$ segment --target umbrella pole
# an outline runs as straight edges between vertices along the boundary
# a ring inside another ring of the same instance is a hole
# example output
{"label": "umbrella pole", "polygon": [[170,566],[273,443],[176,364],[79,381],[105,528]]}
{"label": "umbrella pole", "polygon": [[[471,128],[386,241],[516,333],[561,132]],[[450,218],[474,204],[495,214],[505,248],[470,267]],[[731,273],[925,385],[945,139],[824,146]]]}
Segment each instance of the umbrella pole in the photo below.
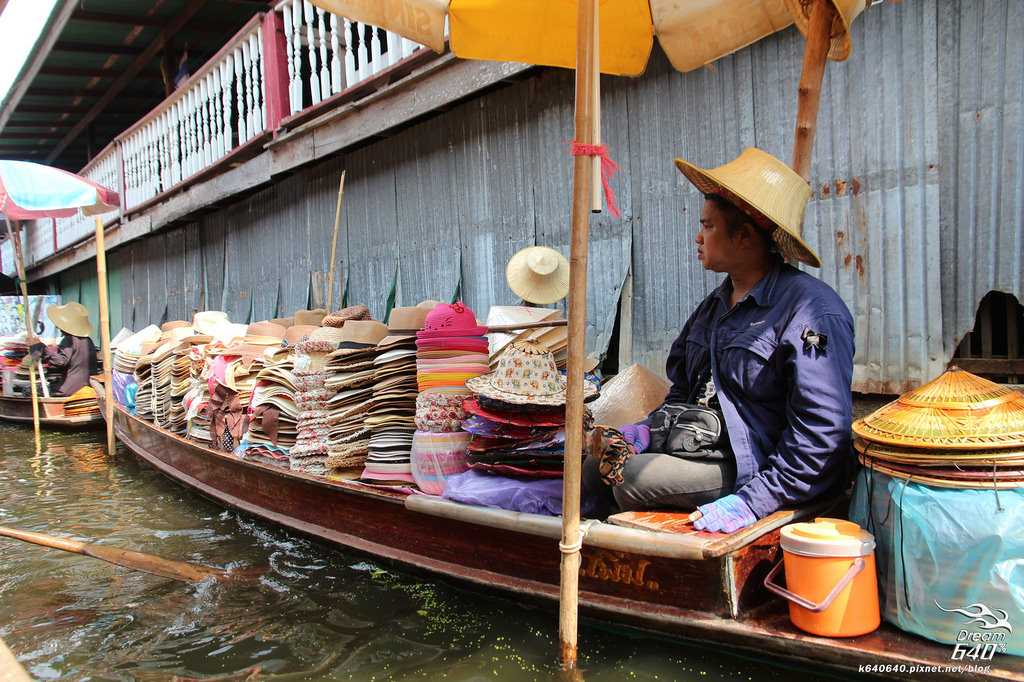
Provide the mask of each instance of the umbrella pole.
{"label": "umbrella pole", "polygon": [[[592,203],[593,160],[586,156],[574,156],[571,226],[570,279],[568,334],[568,362],[566,408],[566,434],[562,518],[559,635],[562,667],[567,670],[575,670],[577,657],[577,633],[578,585],[581,543],[580,526],[580,495],[583,443],[583,371],[587,300],[587,274],[589,222]],[[578,0],[575,141],[591,145],[594,138],[593,106],[594,28],[598,0]]]}
{"label": "umbrella pole", "polygon": [[346,172],[343,170],[341,174],[336,206],[336,215],[334,225],[330,257],[329,269],[326,296],[325,294],[326,309],[329,314],[332,310],[333,298],[333,286],[335,270],[336,248],[340,222]]}
{"label": "umbrella pole", "polygon": [[104,234],[104,228],[100,216],[95,216],[95,237],[100,316],[100,332],[103,363],[104,391],[105,396],[104,407],[105,416],[108,454],[114,454],[116,445],[113,420],[114,410],[112,386],[109,317],[108,289]]}
{"label": "umbrella pole", "polygon": [[[23,298],[24,314],[24,321],[26,328],[26,343],[31,346],[35,337],[30,320],[30,307],[27,286],[27,281],[20,239],[20,232],[13,229],[10,219],[5,217],[8,233],[13,245],[20,286]],[[29,361],[30,384],[32,404],[35,450],[35,454],[41,454],[40,418],[38,396],[36,381],[35,365],[30,356]]]}
{"label": "umbrella pole", "polygon": [[811,161],[821,94],[821,87],[831,40],[831,29],[835,13],[831,0],[817,0],[812,7],[809,21],[801,76],[798,89],[798,108],[794,144],[792,166],[794,170],[806,180],[809,180]]}

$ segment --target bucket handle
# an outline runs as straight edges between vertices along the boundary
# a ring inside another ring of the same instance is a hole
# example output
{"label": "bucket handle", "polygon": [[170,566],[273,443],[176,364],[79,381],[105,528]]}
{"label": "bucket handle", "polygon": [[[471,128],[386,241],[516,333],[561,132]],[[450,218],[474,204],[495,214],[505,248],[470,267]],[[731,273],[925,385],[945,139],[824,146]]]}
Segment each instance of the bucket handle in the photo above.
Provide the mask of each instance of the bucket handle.
{"label": "bucket handle", "polygon": [[773,579],[783,564],[782,559],[778,562],[764,579],[764,586],[772,592],[812,612],[820,612],[830,607],[832,603],[840,593],[865,567],[865,561],[861,558],[856,558],[844,575],[820,603],[813,602],[775,583]]}

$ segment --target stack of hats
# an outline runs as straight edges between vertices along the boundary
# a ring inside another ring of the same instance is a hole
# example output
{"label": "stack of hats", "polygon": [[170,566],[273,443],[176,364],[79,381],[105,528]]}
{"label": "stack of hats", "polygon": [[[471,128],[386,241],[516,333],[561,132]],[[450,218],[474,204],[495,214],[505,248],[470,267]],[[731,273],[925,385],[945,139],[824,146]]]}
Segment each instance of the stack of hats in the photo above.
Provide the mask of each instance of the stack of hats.
{"label": "stack of hats", "polygon": [[81,388],[70,396],[67,397],[64,403],[64,414],[69,417],[95,415],[100,414],[99,406],[96,393],[92,387],[87,385]]}
{"label": "stack of hats", "polygon": [[[463,403],[468,416],[462,428],[472,435],[468,447],[469,465],[472,469],[501,475],[534,478],[555,478],[562,477],[564,466],[565,418],[565,380],[558,370],[552,353],[528,342],[514,342],[503,356],[496,371],[467,381],[467,386],[475,395]],[[598,395],[596,384],[584,382],[584,400],[590,400]]]}
{"label": "stack of hats", "polygon": [[468,437],[462,430],[462,422],[466,415],[462,408],[463,401],[469,394],[465,381],[488,371],[488,355],[487,328],[478,324],[474,312],[462,303],[436,305],[427,315],[423,329],[417,332],[417,384],[420,392],[416,400],[415,423],[416,427],[411,450],[411,476],[421,489],[432,494],[441,494],[447,476],[464,471],[467,467],[465,456]]}
{"label": "stack of hats", "polygon": [[294,362],[290,349],[310,335],[317,328],[310,326],[293,326],[286,329],[283,347],[270,349],[265,355],[265,366],[259,371],[249,406],[249,421],[246,434],[236,452],[244,458],[286,468],[290,466],[289,454],[296,441],[299,410],[295,401],[295,378],[292,372]]}
{"label": "stack of hats", "polygon": [[327,365],[329,374],[325,384],[331,393],[328,405],[329,442],[327,468],[332,476],[355,477],[365,462],[369,450],[370,432],[364,423],[373,396],[374,362],[379,353],[377,343],[387,335],[387,326],[374,320],[348,320],[341,329],[339,348],[330,355]]}
{"label": "stack of hats", "polygon": [[175,363],[179,356],[175,354],[177,349],[185,340],[195,336],[192,327],[185,321],[177,321],[161,325],[161,334],[158,347],[145,359],[150,363],[151,397],[153,422],[162,428],[171,429],[171,415],[174,408],[172,397],[172,379]]}
{"label": "stack of hats", "polygon": [[371,404],[364,423],[370,434],[368,454],[360,479],[364,481],[380,484],[407,484],[413,482],[410,459],[414,432],[417,391],[416,364],[416,338],[412,332],[423,326],[428,310],[422,307],[401,307],[391,310],[388,323],[388,335],[379,341],[375,360]]}
{"label": "stack of hats", "polygon": [[170,398],[170,406],[168,416],[168,428],[171,432],[179,434],[185,433],[187,426],[186,410],[183,401],[191,385],[190,377],[191,361],[189,356],[190,348],[189,344],[181,344],[173,350],[173,361],[171,369]]}
{"label": "stack of hats", "polygon": [[487,328],[478,324],[473,311],[462,303],[436,305],[427,315],[423,329],[417,332],[417,379],[419,392],[464,394],[466,380],[488,372],[488,353]]}
{"label": "stack of hats", "polygon": [[218,340],[230,335],[216,336],[214,342],[205,348],[208,363],[209,403],[207,408],[211,424],[213,448],[232,453],[240,444],[247,430],[248,422],[248,408],[259,372],[266,364],[266,352],[280,346],[286,329],[267,321],[246,325],[239,325],[239,329],[244,335],[222,344]]}
{"label": "stack of hats", "polygon": [[[317,327],[306,339],[295,344],[294,367],[293,371],[295,391],[294,399],[298,410],[295,445],[289,450],[289,466],[291,470],[320,475],[326,474],[326,462],[328,455],[329,433],[328,417],[329,409],[328,401],[335,392],[326,387],[328,355],[338,349],[342,330],[334,327]],[[296,312],[297,320],[303,311]]]}
{"label": "stack of hats", "polygon": [[933,381],[907,393],[853,424],[854,446],[863,465],[891,476],[938,487],[994,489],[1024,488],[1024,394],[956,368],[952,367]]}
{"label": "stack of hats", "polygon": [[134,377],[137,388],[135,399],[136,414],[139,418],[150,422],[154,422],[154,408],[152,374],[152,353],[156,348],[157,342],[144,344],[135,364]]}

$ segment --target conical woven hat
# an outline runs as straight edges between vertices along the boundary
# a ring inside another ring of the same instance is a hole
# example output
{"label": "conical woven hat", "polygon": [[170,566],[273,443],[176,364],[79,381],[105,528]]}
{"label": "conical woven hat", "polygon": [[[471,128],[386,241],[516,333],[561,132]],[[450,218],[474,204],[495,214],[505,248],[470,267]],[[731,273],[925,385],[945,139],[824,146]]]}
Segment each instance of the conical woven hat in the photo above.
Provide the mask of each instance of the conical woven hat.
{"label": "conical woven hat", "polygon": [[57,328],[71,335],[81,337],[90,336],[92,329],[87,309],[82,305],[76,302],[70,302],[63,305],[50,305],[47,309],[47,315]]}
{"label": "conical woven hat", "polygon": [[906,394],[852,425],[854,432],[867,441],[903,447],[960,450],[1024,448],[1024,394],[956,368],[952,367],[934,380]]}
{"label": "conical woven hat", "polygon": [[679,169],[702,194],[715,194],[724,197],[753,219],[761,228],[767,230],[786,260],[795,260],[820,268],[820,260],[813,250],[803,241],[801,234],[804,212],[811,193],[810,185],[797,173],[779,159],[759,149],[750,147],[734,160],[716,168],[704,169],[678,158],[674,161]]}
{"label": "conical woven hat", "polygon": [[[835,12],[830,33],[831,43],[827,58],[838,61],[845,61],[851,53],[852,47],[850,36],[850,27],[858,15],[865,10],[868,4],[867,0],[830,0]],[[799,30],[806,36],[809,29],[811,9],[817,0],[785,0],[788,8]]]}

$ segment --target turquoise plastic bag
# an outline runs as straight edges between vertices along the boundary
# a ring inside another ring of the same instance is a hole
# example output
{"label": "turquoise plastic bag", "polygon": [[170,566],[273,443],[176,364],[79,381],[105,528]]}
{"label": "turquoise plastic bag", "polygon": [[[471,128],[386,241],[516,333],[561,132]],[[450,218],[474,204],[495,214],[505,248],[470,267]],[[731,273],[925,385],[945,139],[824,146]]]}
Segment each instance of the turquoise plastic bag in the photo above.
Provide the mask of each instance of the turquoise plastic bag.
{"label": "turquoise plastic bag", "polygon": [[882,617],[899,628],[951,646],[951,656],[964,656],[963,663],[982,662],[973,656],[1024,655],[1024,490],[960,490],[932,487],[860,469],[849,517],[875,536]]}

